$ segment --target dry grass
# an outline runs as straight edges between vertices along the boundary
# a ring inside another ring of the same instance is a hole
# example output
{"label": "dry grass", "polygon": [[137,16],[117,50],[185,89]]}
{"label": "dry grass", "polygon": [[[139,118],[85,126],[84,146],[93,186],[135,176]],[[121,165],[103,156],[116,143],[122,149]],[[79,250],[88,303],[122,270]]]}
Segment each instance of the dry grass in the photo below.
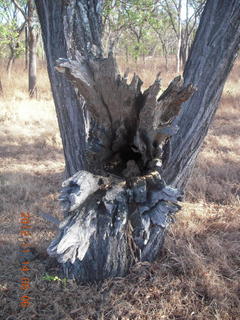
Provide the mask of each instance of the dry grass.
{"label": "dry grass", "polygon": [[[4,94],[0,101],[0,125],[1,152],[0,195],[1,221],[0,244],[1,260],[0,287],[1,305],[0,318],[6,320],[22,319],[53,320],[67,319],[100,320],[156,319],[201,320],[236,320],[240,318],[240,218],[239,214],[240,146],[239,133],[240,129],[239,96],[240,76],[238,61],[225,88],[221,104],[197,162],[193,175],[189,183],[187,201],[176,218],[176,223],[171,226],[166,239],[165,247],[158,260],[151,265],[146,263],[136,265],[125,279],[108,280],[99,285],[79,286],[72,282],[52,281],[43,280],[47,259],[45,251],[48,244],[55,232],[51,226],[32,214],[32,231],[31,246],[39,253],[30,265],[31,287],[28,293],[32,300],[31,306],[25,310],[19,306],[19,297],[22,293],[19,287],[21,272],[18,258],[19,230],[19,215],[21,211],[36,212],[39,208],[60,217],[57,201],[57,195],[63,176],[64,167],[61,143],[47,77],[43,66],[39,71],[39,83],[38,98],[30,101],[27,97],[27,76],[19,62],[11,79],[7,79],[3,68],[1,71]],[[153,80],[156,73],[162,69],[163,86],[165,87],[174,74],[173,65],[167,74],[159,61],[147,61],[145,66],[138,66],[138,70],[148,85]],[[132,63],[131,71],[137,68]],[[50,271],[55,272],[53,264]]]}

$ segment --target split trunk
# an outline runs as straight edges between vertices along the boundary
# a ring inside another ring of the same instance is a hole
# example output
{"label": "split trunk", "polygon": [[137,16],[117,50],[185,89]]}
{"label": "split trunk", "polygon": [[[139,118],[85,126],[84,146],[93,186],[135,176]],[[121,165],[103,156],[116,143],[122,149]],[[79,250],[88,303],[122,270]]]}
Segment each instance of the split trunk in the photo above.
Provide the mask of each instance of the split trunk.
{"label": "split trunk", "polygon": [[64,150],[67,174],[70,178],[64,182],[60,198],[65,217],[59,227],[59,233],[48,249],[49,254],[55,256],[63,265],[65,274],[80,281],[94,281],[113,276],[125,275],[131,265],[137,261],[151,261],[155,259],[163,243],[166,227],[179,207],[178,202],[182,196],[181,190],[185,185],[200,147],[217,107],[226,78],[231,68],[239,46],[240,30],[240,9],[237,1],[208,1],[206,5],[184,74],[184,81],[179,77],[175,78],[163,93],[159,95],[160,85],[159,77],[145,92],[141,90],[142,82],[136,74],[129,82],[127,75],[120,76],[115,60],[111,52],[107,58],[103,56],[101,44],[101,21],[102,1],[73,0],[69,1],[51,0],[37,0],[36,5],[41,24],[48,63],[48,68]]}

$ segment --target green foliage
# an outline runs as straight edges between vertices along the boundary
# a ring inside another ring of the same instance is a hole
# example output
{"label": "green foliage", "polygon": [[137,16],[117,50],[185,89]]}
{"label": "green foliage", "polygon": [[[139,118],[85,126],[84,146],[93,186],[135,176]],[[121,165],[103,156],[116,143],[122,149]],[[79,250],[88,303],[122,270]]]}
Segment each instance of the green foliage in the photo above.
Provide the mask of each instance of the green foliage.
{"label": "green foliage", "polygon": [[[129,55],[136,59],[140,56],[150,54],[153,48],[160,47],[162,52],[166,53],[172,53],[177,51],[177,40],[179,36],[178,25],[179,8],[180,0],[175,0],[105,0],[103,15],[104,33],[107,45],[112,42],[118,44],[118,48],[121,52],[126,47]],[[203,6],[204,0],[189,0],[188,5],[189,9],[199,16],[199,6]],[[193,21],[181,21],[182,29],[188,22],[188,29],[194,34],[197,24]]]}
{"label": "green foliage", "polygon": [[132,57],[136,59],[141,55],[147,54],[149,50],[153,47],[154,38],[153,38],[150,26],[150,21],[153,21],[153,14],[155,10],[156,6],[156,1],[152,0],[106,0],[105,3],[103,16],[103,20],[105,28],[111,34],[114,39],[119,38],[120,47],[124,47],[128,46],[128,51]]}
{"label": "green foliage", "polygon": [[23,40],[19,39],[19,34],[18,29],[15,24],[16,23],[8,23],[4,24],[0,24],[0,56],[5,57],[7,52],[9,51],[9,49],[14,51],[15,53],[15,57],[18,57],[23,53],[24,49],[24,44]]}
{"label": "green foliage", "polygon": [[[13,57],[18,57],[23,53],[24,49],[24,42],[22,38],[21,39],[21,34],[24,29],[24,21],[22,16],[10,0],[0,0],[0,56],[5,57],[10,54],[15,56]],[[27,0],[19,0],[19,4],[23,6],[23,8],[27,4]]]}
{"label": "green foliage", "polygon": [[57,281],[61,283],[65,286],[67,285],[67,278],[64,278],[62,279],[57,276],[49,275],[47,272],[42,278],[43,280],[50,281]]}

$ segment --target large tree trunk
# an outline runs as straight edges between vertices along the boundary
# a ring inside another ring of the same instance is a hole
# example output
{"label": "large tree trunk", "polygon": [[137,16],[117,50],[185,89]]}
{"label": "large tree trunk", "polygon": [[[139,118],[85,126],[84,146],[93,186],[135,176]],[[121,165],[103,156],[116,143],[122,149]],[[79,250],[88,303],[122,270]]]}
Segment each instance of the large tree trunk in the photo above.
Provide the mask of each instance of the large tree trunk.
{"label": "large tree trunk", "polygon": [[184,70],[184,81],[185,85],[190,83],[198,89],[195,94],[183,105],[182,110],[175,123],[180,128],[178,134],[173,137],[169,143],[171,152],[171,156],[168,157],[168,161],[164,164],[164,176],[167,182],[176,187],[183,189],[186,184],[201,146],[203,140],[206,135],[211,122],[217,109],[225,82],[237,55],[240,45],[240,8],[238,0],[229,1],[225,0],[223,1],[207,1],[202,15],[195,39],[190,51],[189,57]]}
{"label": "large tree trunk", "polygon": [[[66,276],[75,278],[80,281],[93,281],[112,276],[123,276],[128,270],[130,265],[137,261],[152,261],[156,256],[163,243],[165,230],[174,213],[180,209],[177,200],[181,198],[181,192],[166,185],[164,178],[169,183],[180,186],[184,185],[220,97],[223,85],[229,72],[239,45],[239,21],[240,10],[236,1],[208,1],[185,73],[185,83],[178,77],[172,81],[167,90],[157,99],[161,83],[158,78],[146,91],[141,91],[142,81],[135,75],[129,85],[125,76],[121,77],[112,54],[103,58],[101,44],[101,1],[75,0],[69,1],[51,0],[37,0],[36,4],[42,28],[50,78],[62,137],[68,175],[77,173],[64,182],[60,199],[65,217],[60,226],[59,234],[48,249],[49,254],[56,256],[63,265]],[[179,112],[181,104],[195,92],[190,82],[198,86],[198,90],[191,98],[191,103],[185,103],[179,117],[175,119]],[[54,64],[63,75],[55,73]],[[222,24],[225,18],[224,30],[219,34]],[[208,26],[210,17],[213,24]],[[217,52],[218,58],[212,59]],[[175,135],[180,126],[179,134]]]}
{"label": "large tree trunk", "polygon": [[[66,78],[65,76],[55,70],[55,65],[58,58],[67,58],[67,42],[65,36],[63,21],[64,19],[63,14],[65,6],[65,1],[59,0],[41,0],[35,2],[41,26],[44,44],[47,60],[48,71],[58,120],[59,127],[64,148],[64,152],[66,168],[66,176],[70,176],[77,172],[77,171],[85,168],[85,144],[86,134],[85,132],[88,121],[86,111],[85,113],[84,101],[77,98],[77,95],[73,86]],[[81,37],[81,34],[75,36]],[[68,37],[72,37],[70,33]]]}

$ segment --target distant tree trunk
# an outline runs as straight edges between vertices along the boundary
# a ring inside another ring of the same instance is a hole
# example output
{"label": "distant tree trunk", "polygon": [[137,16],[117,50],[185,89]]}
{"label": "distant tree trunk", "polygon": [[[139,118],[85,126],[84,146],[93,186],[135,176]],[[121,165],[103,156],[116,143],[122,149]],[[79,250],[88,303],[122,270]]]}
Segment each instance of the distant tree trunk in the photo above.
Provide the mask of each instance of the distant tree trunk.
{"label": "distant tree trunk", "polygon": [[34,0],[29,0],[28,3],[28,39],[29,65],[28,69],[29,81],[29,95],[31,98],[37,95],[37,51],[38,33],[35,28],[34,23],[34,11],[35,9]]}
{"label": "distant tree trunk", "polygon": [[187,60],[188,52],[188,47],[187,42],[189,41],[185,38],[186,34],[185,35],[183,34],[182,33],[181,49],[180,53],[181,59],[181,63],[184,68],[185,65]]}
{"label": "distant tree trunk", "polygon": [[8,74],[8,78],[10,78],[11,77],[12,67],[13,64],[15,59],[15,51],[13,47],[11,46],[13,45],[9,45],[10,53],[8,60],[7,67],[6,69]]}
{"label": "distant tree trunk", "polygon": [[4,96],[4,92],[3,89],[1,78],[0,79],[0,96]]}
{"label": "distant tree trunk", "polygon": [[186,0],[186,22],[187,20],[186,26],[186,30],[185,35],[186,33],[185,51],[185,58],[183,62],[183,68],[185,68],[186,63],[189,53],[189,35],[190,37],[189,28],[189,0]]}
{"label": "distant tree trunk", "polygon": [[182,32],[182,25],[181,21],[182,7],[182,0],[172,1],[175,12],[177,18],[175,19],[173,12],[168,0],[166,0],[164,1],[165,5],[165,9],[170,19],[171,25],[174,32],[176,36],[177,40],[176,62],[176,72],[178,73],[180,72],[181,60],[181,52]]}
{"label": "distant tree trunk", "polygon": [[[101,43],[101,0],[61,1],[37,0],[36,4],[42,29],[45,48],[48,61],[48,67],[64,149],[68,175],[74,175],[64,182],[60,198],[65,217],[60,226],[59,233],[48,249],[49,254],[57,257],[58,261],[62,263],[66,276],[82,281],[94,281],[113,276],[123,276],[128,270],[130,265],[138,261],[151,261],[155,259],[163,243],[166,228],[172,216],[179,208],[177,201],[181,196],[181,192],[168,186],[165,182],[184,187],[195,159],[218,104],[224,83],[233,63],[240,41],[240,10],[237,0],[231,2],[224,0],[208,1],[202,17],[199,29],[184,73],[185,83],[179,77],[175,78],[164,93],[157,99],[160,87],[159,77],[146,91],[141,91],[142,81],[135,75],[129,85],[126,78],[119,75],[115,60],[110,53],[108,57],[103,57]],[[198,86],[198,90],[189,101],[184,104],[180,113],[180,105],[194,93],[191,83]]]}
{"label": "distant tree trunk", "polygon": [[168,54],[165,44],[163,50],[165,61],[165,68],[167,72],[168,70]]}
{"label": "distant tree trunk", "polygon": [[160,33],[155,30],[155,31],[157,34],[161,43],[164,57],[165,59],[165,66],[167,72],[168,70],[168,54],[167,47],[164,40],[163,39]]}
{"label": "distant tree trunk", "polygon": [[26,24],[25,29],[25,70],[29,69],[28,68],[28,54],[29,56],[28,47],[28,27]]}
{"label": "distant tree trunk", "polygon": [[127,65],[129,61],[129,56],[128,47],[129,46],[125,45],[125,60]]}
{"label": "distant tree trunk", "polygon": [[185,6],[186,14],[186,24],[184,32],[182,32],[181,52],[181,56],[182,66],[184,68],[188,57],[189,45],[189,30],[188,32],[189,26],[189,19],[188,21],[189,15],[189,5],[188,0],[186,0],[186,8]]}
{"label": "distant tree trunk", "polygon": [[181,72],[180,71],[181,61],[181,51],[182,33],[182,25],[181,20],[182,4],[182,0],[179,0],[178,3],[177,20],[178,20],[177,27],[178,28],[177,31],[178,42],[177,45],[177,73]]}

